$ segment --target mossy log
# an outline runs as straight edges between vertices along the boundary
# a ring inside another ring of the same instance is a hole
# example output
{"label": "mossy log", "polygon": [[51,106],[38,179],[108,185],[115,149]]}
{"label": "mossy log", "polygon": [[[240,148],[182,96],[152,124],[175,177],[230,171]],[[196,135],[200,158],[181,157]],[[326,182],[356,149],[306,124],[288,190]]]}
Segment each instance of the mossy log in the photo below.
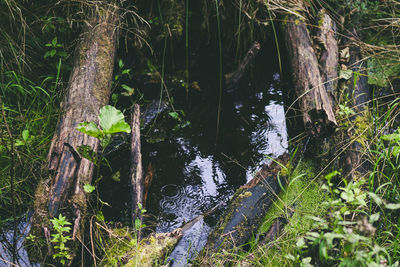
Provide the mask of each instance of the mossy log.
{"label": "mossy log", "polygon": [[[331,133],[333,128],[337,125],[333,110],[331,101],[324,86],[325,81],[320,73],[319,64],[316,54],[311,41],[310,35],[305,22],[293,15],[288,15],[283,24],[283,33],[291,68],[291,72],[293,77],[294,90],[295,90],[298,98],[299,106],[301,110],[305,127],[308,132],[313,136],[318,136]],[[338,66],[331,66],[336,68]]]}
{"label": "mossy log", "polygon": [[[35,213],[33,219],[32,231],[39,237],[43,232],[48,235],[50,230],[49,218],[55,217],[59,214],[65,215],[72,224],[71,236],[73,241],[83,240],[83,227],[87,204],[87,197],[82,185],[91,183],[95,167],[92,161],[80,156],[78,152],[80,146],[87,146],[96,153],[99,148],[99,140],[76,130],[77,125],[81,122],[97,122],[100,108],[108,103],[110,93],[116,46],[118,18],[117,10],[110,5],[105,9],[96,12],[87,22],[80,42],[75,51],[73,68],[70,76],[69,83],[61,107],[62,113],[52,140],[48,156],[48,168],[52,177],[47,184],[40,186],[36,193]],[[75,251],[72,249],[70,254],[73,258]]]}
{"label": "mossy log", "polygon": [[207,242],[206,251],[215,251],[221,249],[227,249],[240,246],[244,244],[250,239],[252,235],[259,227],[262,222],[264,217],[277,195],[280,191],[282,186],[286,184],[287,175],[282,166],[286,166],[289,162],[289,155],[286,153],[277,159],[277,162],[273,162],[268,165],[264,165],[251,181],[239,188],[229,203],[227,208],[219,222],[210,235]]}

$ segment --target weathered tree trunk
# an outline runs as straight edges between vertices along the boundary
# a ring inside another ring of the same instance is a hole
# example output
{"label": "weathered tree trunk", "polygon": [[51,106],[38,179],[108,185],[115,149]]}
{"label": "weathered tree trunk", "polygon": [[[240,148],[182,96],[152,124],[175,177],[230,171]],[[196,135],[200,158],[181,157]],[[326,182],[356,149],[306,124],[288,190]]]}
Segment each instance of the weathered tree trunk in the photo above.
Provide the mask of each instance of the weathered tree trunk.
{"label": "weathered tree trunk", "polygon": [[234,90],[237,86],[239,82],[242,77],[253,63],[261,47],[260,43],[256,41],[252,44],[246,55],[239,65],[236,71],[227,75],[226,81],[228,92],[230,92]]}
{"label": "weathered tree trunk", "polygon": [[[344,156],[342,162],[344,174],[352,179],[352,178],[364,176],[368,173],[371,167],[365,156],[365,152],[367,145],[368,136],[371,131],[369,127],[371,119],[368,105],[371,99],[370,95],[366,70],[366,62],[362,60],[360,48],[357,43],[348,42],[349,52],[349,57],[348,68],[352,70],[352,77],[344,83],[345,94],[347,94],[350,101],[348,104],[350,108],[352,108],[355,114],[350,116],[353,126],[344,133],[342,139],[349,140],[351,144],[345,147]],[[353,36],[357,37],[357,32],[353,30]]]}
{"label": "weathered tree trunk", "polygon": [[215,251],[219,249],[227,249],[239,246],[245,244],[250,238],[254,231],[258,229],[266,213],[274,200],[279,193],[282,186],[286,185],[286,176],[282,171],[282,165],[285,166],[289,161],[289,155],[285,154],[276,159],[280,164],[273,162],[268,165],[264,165],[251,181],[239,188],[231,200],[227,209],[224,213],[218,224],[210,235],[207,244],[207,251]]}
{"label": "weathered tree trunk", "polygon": [[143,208],[144,190],[144,179],[142,167],[141,147],[140,134],[140,108],[138,104],[134,104],[134,109],[132,113],[132,121],[131,144],[131,178],[132,200],[132,214],[133,222],[135,222],[135,219],[142,219],[141,212],[139,206],[141,205]]}
{"label": "weathered tree trunk", "polygon": [[[48,169],[54,174],[49,185],[42,182],[36,193],[35,213],[33,221],[33,231],[39,236],[42,228],[46,235],[49,235],[48,219],[62,213],[72,224],[72,237],[73,241],[82,240],[84,220],[87,203],[87,197],[82,185],[91,183],[95,167],[93,163],[87,159],[80,156],[77,151],[80,146],[89,146],[95,153],[99,147],[99,140],[76,130],[78,123],[88,121],[97,121],[100,108],[108,103],[110,93],[115,51],[116,47],[118,15],[115,8],[108,7],[104,10],[99,11],[86,23],[86,31],[83,35],[82,39],[75,52],[74,63],[67,90],[61,108],[62,114],[52,141],[48,157]],[[77,251],[71,251],[72,256]]]}
{"label": "weathered tree trunk", "polygon": [[333,107],[336,103],[336,99],[335,97],[337,92],[338,78],[338,69],[339,63],[338,44],[336,38],[336,25],[334,21],[326,14],[324,8],[319,12],[318,19],[319,24],[316,35],[314,39],[316,42],[319,54],[318,60],[320,68],[320,72],[322,76],[324,83],[326,91],[330,99],[330,103]]}
{"label": "weathered tree trunk", "polygon": [[293,15],[288,15],[283,25],[284,37],[292,72],[294,84],[294,88],[297,94],[300,108],[303,116],[303,121],[306,129],[312,136],[317,136],[332,132],[332,130],[337,124],[333,111],[331,101],[324,87],[324,80],[320,73],[317,57],[313,48],[308,30],[305,23]]}

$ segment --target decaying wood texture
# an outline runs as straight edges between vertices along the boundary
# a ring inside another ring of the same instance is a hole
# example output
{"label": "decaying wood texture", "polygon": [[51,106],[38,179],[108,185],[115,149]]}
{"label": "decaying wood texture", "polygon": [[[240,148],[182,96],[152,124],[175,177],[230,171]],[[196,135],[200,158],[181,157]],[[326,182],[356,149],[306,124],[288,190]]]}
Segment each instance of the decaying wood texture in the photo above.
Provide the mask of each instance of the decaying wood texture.
{"label": "decaying wood texture", "polygon": [[332,132],[332,129],[337,125],[335,117],[333,112],[332,105],[324,86],[324,80],[320,73],[317,57],[313,48],[308,30],[305,23],[299,18],[293,15],[288,15],[283,24],[283,33],[290,63],[293,82],[298,98],[299,106],[301,110],[305,127],[310,134],[314,136],[323,135]]}
{"label": "decaying wood texture", "polygon": [[140,108],[138,104],[135,104],[133,109],[132,116],[132,122],[131,126],[132,130],[131,135],[131,185],[132,193],[132,217],[134,222],[136,218],[142,219],[141,212],[139,208],[139,204],[143,206],[144,192],[144,179],[142,167],[141,147],[140,134]]}
{"label": "decaying wood texture", "polygon": [[95,167],[93,163],[87,159],[80,156],[78,152],[80,146],[89,146],[95,153],[99,147],[99,140],[76,130],[77,125],[81,122],[90,121],[98,122],[99,109],[108,103],[110,93],[116,45],[118,16],[115,8],[108,6],[107,8],[97,12],[86,24],[84,33],[80,42],[75,51],[73,68],[70,77],[68,86],[61,107],[62,113],[56,131],[52,140],[48,156],[48,168],[53,175],[50,184],[41,184],[36,193],[35,213],[33,221],[33,227],[43,228],[44,233],[49,232],[45,223],[49,222],[46,218],[58,216],[60,213],[67,216],[67,220],[72,223],[72,237],[73,241],[82,240],[84,220],[87,203],[86,194],[82,185],[91,183]]}
{"label": "decaying wood texture", "polygon": [[258,228],[262,222],[266,213],[280,191],[281,187],[286,184],[286,176],[284,172],[281,172],[282,168],[281,164],[284,166],[288,164],[290,156],[286,153],[277,159],[280,164],[273,162],[268,165],[264,165],[251,181],[239,188],[231,200],[226,211],[224,213],[218,224],[210,235],[206,247],[208,251],[215,251],[221,249],[227,249],[240,246],[246,243]]}
{"label": "decaying wood texture", "polygon": [[[367,145],[368,136],[371,131],[369,127],[371,119],[371,116],[368,107],[368,105],[371,99],[369,90],[366,61],[362,60],[359,44],[351,42],[347,42],[349,53],[348,69],[353,71],[352,77],[348,80],[343,82],[342,88],[350,101],[348,104],[356,114],[350,116],[353,126],[345,132],[342,138],[351,142],[350,146],[345,146],[344,156],[342,156],[343,174],[352,178],[364,176],[370,171],[371,165],[367,160],[365,156]],[[357,33],[354,29],[352,32],[353,36],[357,37]]]}
{"label": "decaying wood texture", "polygon": [[318,58],[320,68],[320,72],[322,76],[324,83],[326,91],[331,100],[330,102],[333,107],[336,102],[337,89],[338,81],[338,70],[339,62],[338,47],[338,43],[335,36],[336,26],[335,22],[332,20],[328,14],[326,14],[324,8],[319,12],[318,19],[319,25],[314,39],[317,45],[319,57]]}
{"label": "decaying wood texture", "polygon": [[236,71],[233,73],[226,75],[226,80],[227,88],[228,92],[229,92],[233,91],[238,84],[240,80],[242,77],[253,63],[257,55],[261,48],[261,46],[259,42],[255,41],[250,48],[247,53],[243,60],[240,63]]}

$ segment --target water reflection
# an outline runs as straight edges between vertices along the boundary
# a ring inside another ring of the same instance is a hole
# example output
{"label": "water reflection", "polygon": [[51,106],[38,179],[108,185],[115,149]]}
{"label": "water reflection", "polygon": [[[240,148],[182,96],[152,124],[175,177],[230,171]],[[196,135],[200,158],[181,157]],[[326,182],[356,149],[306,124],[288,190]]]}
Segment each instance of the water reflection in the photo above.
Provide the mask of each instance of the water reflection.
{"label": "water reflection", "polygon": [[[185,115],[181,118],[190,122],[192,126],[183,128],[175,127],[179,122],[166,116],[161,123],[146,136],[150,143],[144,143],[143,148],[146,162],[152,162],[156,170],[156,177],[151,189],[148,206],[152,213],[157,214],[156,231],[161,232],[167,232],[183,225],[231,194],[241,185],[250,180],[259,167],[268,160],[268,156],[275,157],[285,152],[288,145],[283,103],[279,74],[274,73],[267,77],[262,77],[261,81],[246,84],[232,94],[223,95],[220,111],[220,118],[218,136],[216,136],[216,121],[218,110],[218,95],[215,91],[206,88],[201,92],[192,92],[187,99],[175,93],[175,110],[185,110]],[[152,142],[152,133],[157,133],[157,138],[161,135],[163,139],[155,138],[157,142]],[[202,229],[210,227],[202,222]]]}

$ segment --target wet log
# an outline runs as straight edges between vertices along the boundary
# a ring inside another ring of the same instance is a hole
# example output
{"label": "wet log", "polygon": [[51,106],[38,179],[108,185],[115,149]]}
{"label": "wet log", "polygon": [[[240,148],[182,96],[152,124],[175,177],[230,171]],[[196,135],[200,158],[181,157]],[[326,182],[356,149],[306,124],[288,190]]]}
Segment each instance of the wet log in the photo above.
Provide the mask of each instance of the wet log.
{"label": "wet log", "polygon": [[305,127],[309,134],[313,136],[319,136],[331,133],[337,124],[333,111],[332,104],[324,86],[324,80],[320,73],[317,57],[311,42],[310,35],[305,22],[293,15],[288,15],[283,24],[283,33],[290,63],[293,80],[294,89],[297,95],[300,109],[302,113],[303,121]]}
{"label": "wet log", "polygon": [[[116,46],[118,17],[117,10],[110,5],[96,13],[87,22],[80,42],[75,51],[74,62],[67,89],[61,107],[62,114],[59,120],[57,128],[52,140],[48,156],[48,168],[52,176],[49,183],[44,182],[39,185],[35,197],[35,212],[32,230],[36,236],[43,236],[43,232],[49,234],[48,219],[63,214],[72,224],[72,241],[82,240],[87,203],[87,196],[82,186],[91,182],[95,167],[92,161],[80,156],[77,151],[80,146],[87,146],[96,153],[99,147],[99,140],[76,130],[77,125],[82,122],[91,121],[97,122],[100,108],[108,103],[110,93]],[[72,258],[76,250],[72,249],[70,254]]]}
{"label": "wet log", "polygon": [[140,207],[144,205],[143,198],[144,200],[144,179],[142,167],[141,147],[140,134],[140,108],[138,104],[134,104],[134,109],[132,113],[132,122],[131,126],[132,130],[131,135],[131,181],[132,209],[132,213],[133,223],[137,219],[142,219]]}
{"label": "wet log", "polygon": [[[346,70],[352,70],[352,76],[348,81],[343,81],[342,87],[350,102],[346,104],[353,110],[355,114],[350,116],[352,127],[343,133],[342,140],[350,140],[351,144],[344,147],[344,154],[341,158],[343,174],[351,179],[358,177],[366,176],[371,169],[371,165],[368,161],[365,153],[368,147],[367,141],[372,136],[369,136],[372,131],[370,128],[371,116],[368,106],[371,100],[370,91],[369,91],[366,61],[362,60],[361,50],[357,42],[352,42],[351,40],[347,42],[347,47],[349,52]],[[358,38],[356,30],[354,28],[352,31],[353,38]]]}
{"label": "wet log", "polygon": [[251,181],[239,188],[229,203],[227,208],[219,222],[210,235],[207,242],[206,249],[207,252],[233,248],[243,245],[250,239],[253,234],[259,227],[263,220],[265,215],[283,186],[286,184],[286,174],[281,168],[289,163],[289,155],[286,153],[277,159],[277,162],[273,162],[268,165],[264,165]]}
{"label": "wet log", "polygon": [[234,73],[227,74],[226,77],[227,91],[230,92],[234,91],[242,77],[253,63],[256,57],[260,50],[261,46],[259,42],[255,41],[250,48],[246,54],[246,55],[239,65],[237,69]]}

